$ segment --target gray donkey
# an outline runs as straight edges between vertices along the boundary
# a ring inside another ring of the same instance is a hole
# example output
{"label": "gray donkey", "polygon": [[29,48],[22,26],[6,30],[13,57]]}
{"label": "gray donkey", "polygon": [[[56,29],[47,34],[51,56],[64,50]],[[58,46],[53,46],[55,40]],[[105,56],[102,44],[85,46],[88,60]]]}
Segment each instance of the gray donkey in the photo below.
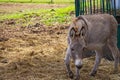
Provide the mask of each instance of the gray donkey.
{"label": "gray donkey", "polygon": [[110,49],[114,58],[114,68],[116,72],[118,69],[119,57],[120,57],[118,48],[117,47],[117,28],[118,24],[114,17],[112,15],[106,14],[98,14],[96,15],[82,15],[78,17],[74,20],[70,26],[68,36],[68,46],[65,58],[65,62],[68,74],[70,78],[73,78],[73,73],[70,68],[70,58],[72,57],[73,60],[75,64],[76,68],[76,75],[75,80],[79,80],[80,78],[79,71],[82,67],[82,61],[85,49],[93,51],[97,52],[96,53],[96,58],[94,66],[90,74],[91,76],[95,76],[95,75],[97,71],[98,66],[101,60],[103,54],[106,54],[104,53],[103,52],[103,46],[107,45]]}

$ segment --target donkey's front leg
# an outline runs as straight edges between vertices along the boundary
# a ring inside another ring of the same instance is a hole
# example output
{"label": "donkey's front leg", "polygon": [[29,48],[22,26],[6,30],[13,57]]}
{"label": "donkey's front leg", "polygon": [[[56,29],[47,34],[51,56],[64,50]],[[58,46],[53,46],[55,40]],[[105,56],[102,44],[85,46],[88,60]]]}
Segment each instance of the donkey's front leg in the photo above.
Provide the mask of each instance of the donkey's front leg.
{"label": "donkey's front leg", "polygon": [[80,71],[79,73],[80,69],[76,67],[76,75],[75,80],[79,80],[80,78]]}
{"label": "donkey's front leg", "polygon": [[102,56],[103,53],[102,48],[100,49],[95,51],[96,53],[96,58],[94,66],[90,74],[90,76],[95,76],[95,75],[97,72],[98,67],[100,63]]}
{"label": "donkey's front leg", "polygon": [[71,52],[69,48],[68,47],[65,58],[65,63],[68,74],[71,79],[72,77],[73,79],[74,75],[70,68],[70,57],[71,53],[70,55]]}

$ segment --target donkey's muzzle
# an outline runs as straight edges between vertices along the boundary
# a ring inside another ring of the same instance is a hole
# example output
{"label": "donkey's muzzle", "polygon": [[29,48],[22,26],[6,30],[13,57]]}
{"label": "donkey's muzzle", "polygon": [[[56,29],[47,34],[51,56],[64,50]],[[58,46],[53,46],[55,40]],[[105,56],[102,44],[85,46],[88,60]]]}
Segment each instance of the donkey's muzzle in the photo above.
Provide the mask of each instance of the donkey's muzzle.
{"label": "donkey's muzzle", "polygon": [[82,65],[76,65],[77,68],[80,69],[82,68]]}
{"label": "donkey's muzzle", "polygon": [[78,69],[82,68],[82,60],[80,59],[76,59],[75,61],[75,65]]}

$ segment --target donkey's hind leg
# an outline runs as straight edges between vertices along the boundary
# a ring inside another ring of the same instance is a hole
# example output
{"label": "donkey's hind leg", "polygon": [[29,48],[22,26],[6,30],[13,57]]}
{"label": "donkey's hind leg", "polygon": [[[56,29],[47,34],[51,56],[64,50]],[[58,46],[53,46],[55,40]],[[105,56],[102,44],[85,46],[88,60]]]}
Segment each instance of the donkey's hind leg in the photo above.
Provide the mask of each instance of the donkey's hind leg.
{"label": "donkey's hind leg", "polygon": [[116,72],[118,70],[118,66],[120,55],[119,50],[117,46],[117,38],[116,37],[112,37],[109,41],[108,39],[108,45],[111,51],[115,62],[114,63],[114,71]]}

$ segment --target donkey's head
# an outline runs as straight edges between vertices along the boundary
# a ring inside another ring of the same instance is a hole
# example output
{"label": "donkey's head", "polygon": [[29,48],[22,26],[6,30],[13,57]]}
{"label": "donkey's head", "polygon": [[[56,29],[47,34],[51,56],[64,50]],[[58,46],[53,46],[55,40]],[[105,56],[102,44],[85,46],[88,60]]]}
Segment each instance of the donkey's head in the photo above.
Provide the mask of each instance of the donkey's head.
{"label": "donkey's head", "polygon": [[74,62],[75,60],[75,64],[77,68],[81,68],[82,66],[82,56],[84,49],[86,45],[87,30],[87,25],[86,20],[80,17],[76,19],[75,18],[75,22],[74,20],[70,27],[69,36],[69,44],[71,52],[71,57],[72,55]]}

